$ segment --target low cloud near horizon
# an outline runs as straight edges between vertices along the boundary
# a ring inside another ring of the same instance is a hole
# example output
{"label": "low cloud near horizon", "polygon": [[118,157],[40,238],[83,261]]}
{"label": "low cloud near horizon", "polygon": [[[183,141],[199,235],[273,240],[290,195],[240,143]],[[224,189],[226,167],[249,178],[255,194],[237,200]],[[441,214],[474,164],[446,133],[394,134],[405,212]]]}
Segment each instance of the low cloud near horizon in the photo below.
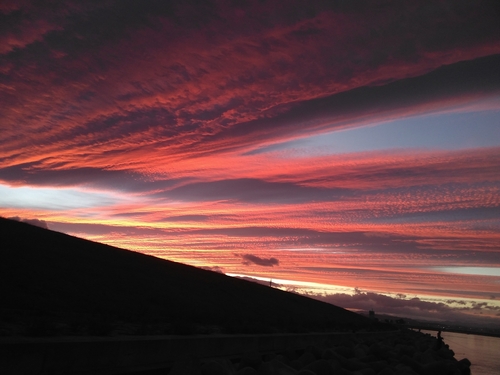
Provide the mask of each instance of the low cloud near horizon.
{"label": "low cloud near horizon", "polygon": [[210,271],[218,273],[225,274],[224,269],[222,267],[216,266],[211,267],[209,266],[201,266],[203,267],[199,267],[199,268]]}
{"label": "low cloud near horizon", "polygon": [[474,301],[454,300],[448,300],[441,302],[436,302],[426,301],[418,297],[410,298],[401,294],[394,297],[372,292],[364,292],[358,291],[353,295],[341,293],[324,295],[307,293],[303,295],[347,309],[353,309],[367,311],[374,310],[376,314],[386,314],[401,318],[419,319],[435,321],[462,322],[466,322],[473,325],[477,320],[479,314],[481,317],[481,323],[484,325],[489,316],[498,316],[500,313],[500,307],[491,305],[486,302],[479,303]]}
{"label": "low cloud near horizon", "polygon": [[15,217],[9,217],[6,219],[13,220],[29,224],[35,226],[40,227],[45,229],[49,229],[47,222],[43,220],[36,219],[30,219],[22,218],[18,216],[13,216]]}

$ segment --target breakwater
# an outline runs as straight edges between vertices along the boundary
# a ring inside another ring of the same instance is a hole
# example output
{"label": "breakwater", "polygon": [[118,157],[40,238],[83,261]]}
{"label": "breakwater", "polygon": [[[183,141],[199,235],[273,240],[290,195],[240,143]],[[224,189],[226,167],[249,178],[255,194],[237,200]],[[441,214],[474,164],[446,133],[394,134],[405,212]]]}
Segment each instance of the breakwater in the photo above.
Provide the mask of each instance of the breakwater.
{"label": "breakwater", "polygon": [[288,374],[315,375],[339,374],[343,375],[440,374],[467,374],[470,364],[467,360],[457,361],[452,350],[444,344],[439,347],[436,339],[426,334],[406,330],[396,332],[326,333],[261,335],[217,335],[178,337],[59,338],[39,339],[30,338],[4,339],[0,340],[0,373],[8,375],[104,374],[146,373],[155,369],[167,374],[228,374],[250,375],[255,374]]}

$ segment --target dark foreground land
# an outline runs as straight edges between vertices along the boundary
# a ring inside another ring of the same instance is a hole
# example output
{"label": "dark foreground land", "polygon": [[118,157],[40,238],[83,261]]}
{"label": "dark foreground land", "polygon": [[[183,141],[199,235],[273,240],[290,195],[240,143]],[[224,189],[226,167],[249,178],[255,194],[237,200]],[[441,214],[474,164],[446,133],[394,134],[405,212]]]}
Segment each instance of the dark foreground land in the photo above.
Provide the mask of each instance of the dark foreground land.
{"label": "dark foreground land", "polygon": [[7,375],[28,374],[127,374],[266,375],[317,375],[470,374],[468,360],[457,361],[448,347],[431,336],[407,330],[395,331],[392,326],[380,323],[332,305],[265,286],[216,273],[97,243],[21,223],[0,218],[0,372]]}
{"label": "dark foreground land", "polygon": [[452,349],[432,336],[409,330],[379,332],[235,335],[155,336],[88,337],[20,338],[0,338],[0,372],[4,375],[34,374],[41,375],[115,375],[119,374],[142,375],[334,375],[470,375],[470,362],[466,359],[456,360]]}
{"label": "dark foreground land", "polygon": [[249,375],[358,375],[470,375],[470,361],[466,358],[458,360],[454,358],[454,353],[445,343],[439,343],[435,337],[410,330],[404,330],[393,334],[363,335],[342,335],[339,339],[329,338],[325,340],[317,340],[315,345],[309,345],[303,349],[269,353],[262,355],[258,353],[244,355],[235,361],[224,359],[177,361],[167,374],[174,375],[180,374]]}
{"label": "dark foreground land", "polygon": [[89,241],[11,220],[0,218],[0,302],[0,336],[120,335],[185,334],[208,333],[254,333],[370,330],[386,329],[384,325],[370,321],[366,318],[332,305],[276,289],[189,266]]}

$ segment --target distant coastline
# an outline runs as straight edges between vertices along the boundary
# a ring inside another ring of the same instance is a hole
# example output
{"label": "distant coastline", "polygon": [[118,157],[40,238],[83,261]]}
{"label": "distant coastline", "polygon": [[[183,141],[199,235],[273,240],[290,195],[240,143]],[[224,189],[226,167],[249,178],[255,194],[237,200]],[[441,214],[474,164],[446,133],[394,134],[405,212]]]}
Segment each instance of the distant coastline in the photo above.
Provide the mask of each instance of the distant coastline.
{"label": "distant coastline", "polygon": [[495,337],[500,338],[500,333],[492,332],[486,332],[478,330],[468,329],[445,328],[437,328],[434,326],[427,326],[423,325],[421,326],[409,325],[408,328],[416,330],[438,331],[447,332],[457,333],[470,335],[474,335],[490,337]]}
{"label": "distant coastline", "polygon": [[[407,328],[417,330],[421,330],[449,332],[464,334],[479,335],[479,336],[494,337],[500,338],[500,327],[490,328],[465,326],[457,322],[447,322],[425,321],[421,321],[410,318],[381,314],[376,314],[375,317],[380,321],[390,322],[390,323],[403,328]],[[368,317],[370,312],[364,311],[356,311],[361,315]]]}

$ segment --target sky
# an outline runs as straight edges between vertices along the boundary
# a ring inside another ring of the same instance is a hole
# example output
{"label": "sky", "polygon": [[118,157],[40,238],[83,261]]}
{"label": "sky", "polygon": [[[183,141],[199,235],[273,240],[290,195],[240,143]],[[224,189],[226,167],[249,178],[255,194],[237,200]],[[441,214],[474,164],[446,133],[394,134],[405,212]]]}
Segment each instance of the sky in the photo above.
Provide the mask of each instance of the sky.
{"label": "sky", "polygon": [[500,8],[495,1],[341,1],[97,1],[17,1],[0,3],[0,216],[28,222],[49,229],[238,277],[252,278],[345,307],[434,320],[452,319],[485,326],[500,325],[500,28]]}

